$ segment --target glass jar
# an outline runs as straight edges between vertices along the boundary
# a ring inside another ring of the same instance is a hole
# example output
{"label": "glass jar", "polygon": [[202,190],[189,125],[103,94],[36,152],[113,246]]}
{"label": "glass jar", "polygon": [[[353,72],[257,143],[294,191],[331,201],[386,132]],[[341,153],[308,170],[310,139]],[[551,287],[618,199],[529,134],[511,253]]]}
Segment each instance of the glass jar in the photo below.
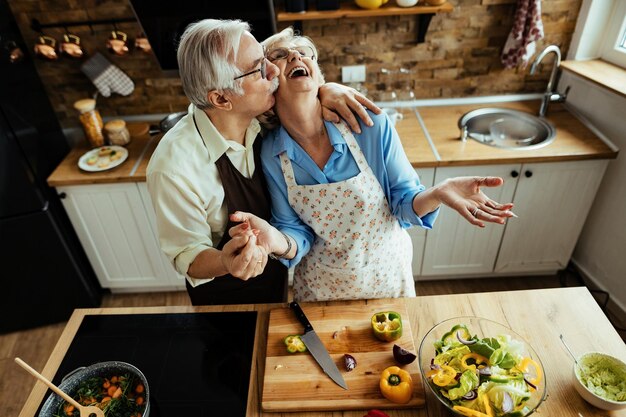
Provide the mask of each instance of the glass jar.
{"label": "glass jar", "polygon": [[79,118],[84,130],[86,138],[92,147],[99,147],[104,145],[103,122],[99,111],[95,108],[96,104],[96,101],[92,99],[83,99],[75,102],[73,107],[80,112]]}
{"label": "glass jar", "polygon": [[130,141],[131,137],[128,129],[127,129],[125,121],[118,119],[112,120],[106,123],[104,126],[105,133],[110,145],[114,145],[123,146],[127,145]]}

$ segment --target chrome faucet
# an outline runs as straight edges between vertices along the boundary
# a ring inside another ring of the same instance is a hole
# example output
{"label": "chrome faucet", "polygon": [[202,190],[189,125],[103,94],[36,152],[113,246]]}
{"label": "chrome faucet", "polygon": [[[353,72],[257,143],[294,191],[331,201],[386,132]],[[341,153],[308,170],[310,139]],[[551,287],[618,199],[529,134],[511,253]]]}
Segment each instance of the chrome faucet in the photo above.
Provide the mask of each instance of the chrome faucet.
{"label": "chrome faucet", "polygon": [[569,88],[568,86],[564,94],[552,90],[556,88],[556,80],[558,71],[561,61],[561,52],[558,46],[554,45],[549,45],[537,56],[531,66],[530,73],[532,76],[536,71],[537,67],[544,57],[550,53],[554,53],[555,57],[551,73],[542,101],[539,112],[539,117],[544,117],[547,112],[549,103],[554,101],[561,102],[565,101]]}

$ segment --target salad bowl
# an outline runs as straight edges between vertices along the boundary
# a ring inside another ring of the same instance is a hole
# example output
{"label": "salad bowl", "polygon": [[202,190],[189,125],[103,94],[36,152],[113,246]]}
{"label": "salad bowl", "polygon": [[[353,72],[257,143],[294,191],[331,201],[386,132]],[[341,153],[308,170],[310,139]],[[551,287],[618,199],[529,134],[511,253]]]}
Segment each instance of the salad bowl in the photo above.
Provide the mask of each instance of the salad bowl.
{"label": "salad bowl", "polygon": [[523,417],[534,413],[546,397],[546,385],[543,365],[535,350],[521,336],[505,325],[483,318],[467,316],[451,318],[439,323],[429,330],[420,344],[418,356],[422,379],[440,402],[455,414],[468,416]]}

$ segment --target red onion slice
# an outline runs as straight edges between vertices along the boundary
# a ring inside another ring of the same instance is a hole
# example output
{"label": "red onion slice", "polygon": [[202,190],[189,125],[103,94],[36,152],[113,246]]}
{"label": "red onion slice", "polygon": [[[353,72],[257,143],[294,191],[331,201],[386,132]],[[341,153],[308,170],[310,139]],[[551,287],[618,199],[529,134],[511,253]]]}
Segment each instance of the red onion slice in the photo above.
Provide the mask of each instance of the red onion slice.
{"label": "red onion slice", "polygon": [[525,375],[524,379],[525,383],[532,387],[532,388],[536,390],[537,388],[537,386],[530,382],[526,377]]}
{"label": "red onion slice", "polygon": [[487,376],[491,376],[492,374],[491,369],[489,366],[485,366],[485,367],[478,368],[479,372],[480,375]]}
{"label": "red onion slice", "polygon": [[478,395],[476,390],[472,390],[462,397],[462,399],[470,401],[476,399]]}
{"label": "red onion slice", "polygon": [[476,343],[476,341],[474,340],[468,340],[464,339],[462,335],[460,330],[457,330],[456,335],[456,336],[459,341],[460,342],[465,345],[471,345]]}
{"label": "red onion slice", "polygon": [[514,406],[513,401],[509,393],[508,392],[504,392],[503,396],[502,407],[502,412],[507,413],[511,412],[512,411]]}

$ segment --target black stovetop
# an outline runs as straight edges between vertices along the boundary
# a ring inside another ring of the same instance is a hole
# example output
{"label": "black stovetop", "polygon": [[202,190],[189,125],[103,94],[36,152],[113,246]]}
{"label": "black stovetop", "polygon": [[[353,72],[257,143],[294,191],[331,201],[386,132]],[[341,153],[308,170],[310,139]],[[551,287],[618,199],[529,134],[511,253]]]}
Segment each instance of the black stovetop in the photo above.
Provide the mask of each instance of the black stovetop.
{"label": "black stovetop", "polygon": [[150,391],[150,417],[177,417],[186,416],[203,417],[216,416],[245,417],[252,360],[257,312],[217,312],[211,313],[116,315],[89,315],[84,318],[53,380],[58,385],[62,378],[76,368],[100,362],[116,360],[130,363],[140,369],[146,377]]}

